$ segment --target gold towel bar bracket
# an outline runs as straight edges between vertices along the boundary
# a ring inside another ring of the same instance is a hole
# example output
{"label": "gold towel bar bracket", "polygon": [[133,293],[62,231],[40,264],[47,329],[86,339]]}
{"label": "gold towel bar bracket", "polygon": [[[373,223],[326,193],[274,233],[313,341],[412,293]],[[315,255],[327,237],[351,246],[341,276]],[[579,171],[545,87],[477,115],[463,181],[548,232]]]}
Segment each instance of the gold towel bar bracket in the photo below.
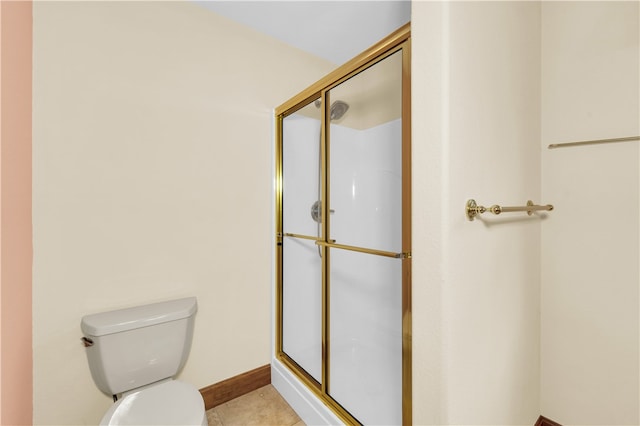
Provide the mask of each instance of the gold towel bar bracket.
{"label": "gold towel bar bracket", "polygon": [[477,215],[484,213],[488,211],[496,215],[505,212],[514,212],[525,211],[530,217],[534,211],[550,211],[554,209],[553,205],[536,205],[529,199],[526,206],[504,207],[498,205],[494,205],[488,208],[477,204],[475,200],[469,199],[466,204],[465,212],[469,221],[473,221]]}

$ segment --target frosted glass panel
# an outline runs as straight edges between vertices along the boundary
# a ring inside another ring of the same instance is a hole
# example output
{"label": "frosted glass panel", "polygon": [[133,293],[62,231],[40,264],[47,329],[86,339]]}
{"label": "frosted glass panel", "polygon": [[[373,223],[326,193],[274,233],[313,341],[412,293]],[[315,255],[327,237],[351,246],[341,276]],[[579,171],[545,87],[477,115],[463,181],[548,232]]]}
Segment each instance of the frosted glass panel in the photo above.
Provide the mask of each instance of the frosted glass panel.
{"label": "frosted glass panel", "polygon": [[[283,351],[317,381],[321,382],[322,362],[321,344],[322,340],[322,285],[321,260],[318,248],[313,240],[285,237],[283,241],[283,255],[282,308],[283,324],[282,337]],[[283,170],[283,232],[302,235],[315,238],[320,232],[319,224],[311,217],[311,209],[315,202],[320,199],[319,174],[320,150],[320,110],[312,103],[283,120],[282,166]]]}
{"label": "frosted glass panel", "polygon": [[[338,244],[398,253],[402,252],[402,106],[401,94],[402,68],[401,53],[396,53],[332,89],[328,94],[332,105],[329,135],[329,151],[330,237]],[[402,260],[340,249],[330,249],[329,299],[329,395],[363,424],[402,424]],[[349,104],[349,109],[341,115],[334,105]]]}
{"label": "frosted glass panel", "polygon": [[402,104],[401,93],[402,61],[400,52],[389,57],[329,91],[332,105],[342,100],[351,106],[342,117],[332,114],[330,133],[330,231],[336,243],[401,253],[402,187]]}
{"label": "frosted glass panel", "polygon": [[321,259],[314,241],[290,238],[286,238],[283,243],[283,351],[307,372],[319,382],[321,382],[322,361],[321,356],[322,329],[321,325],[322,313]]}
{"label": "frosted glass panel", "polygon": [[318,235],[318,223],[311,218],[311,209],[315,202],[320,199],[319,173],[320,165],[320,110],[312,103],[283,120],[283,232],[313,236]]}
{"label": "frosted glass panel", "polygon": [[401,276],[402,260],[336,249],[331,249],[330,254],[331,263],[330,284],[330,358],[329,394],[363,424],[383,424],[387,425],[402,424],[402,285]]}

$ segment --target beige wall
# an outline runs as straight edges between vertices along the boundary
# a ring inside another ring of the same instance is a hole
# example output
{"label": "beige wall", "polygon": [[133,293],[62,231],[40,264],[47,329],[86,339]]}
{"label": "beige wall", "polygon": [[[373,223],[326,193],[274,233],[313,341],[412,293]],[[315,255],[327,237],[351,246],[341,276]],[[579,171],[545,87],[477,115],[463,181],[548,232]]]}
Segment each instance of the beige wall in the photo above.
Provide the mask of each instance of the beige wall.
{"label": "beige wall", "polygon": [[[451,3],[414,2],[412,12],[413,74],[414,247],[413,302],[414,330],[414,421],[418,424],[532,424],[540,413],[563,424],[639,424],[639,236],[640,150],[636,143],[548,150],[549,143],[640,134],[638,2]],[[465,200],[472,197],[486,204],[531,198],[557,207],[544,221],[515,216],[484,223],[465,223],[462,213]]]}
{"label": "beige wall", "polygon": [[610,424],[640,424],[639,366],[640,200],[639,144],[635,142],[547,150],[546,146],[551,143],[640,135],[640,58],[639,33],[640,11],[639,2],[544,2],[542,8],[542,155],[543,197],[556,205],[552,220],[544,222],[542,231],[541,414],[565,425]]}
{"label": "beige wall", "polygon": [[192,352],[181,377],[200,388],[270,362],[271,207],[272,181],[272,108],[329,72],[333,65],[253,32],[188,2],[39,2],[34,5],[33,164],[34,282],[33,286],[34,416],[35,424],[96,424],[112,401],[92,384],[81,341],[80,320],[83,314],[190,295],[198,296],[199,306]]}
{"label": "beige wall", "polygon": [[[566,424],[585,423],[584,412],[596,423],[638,422],[638,193],[638,149],[633,143],[598,151],[547,151],[541,148],[552,142],[638,133],[637,76],[637,3],[626,3],[635,10],[621,12],[617,4],[598,11],[563,12],[563,4],[414,2],[412,13],[413,73],[413,214],[414,424],[532,424],[540,413]],[[192,354],[182,377],[200,387],[269,362],[269,288],[271,277],[271,108],[330,71],[333,66],[249,31],[187,3],[68,3],[37,3],[34,7],[34,284],[34,421],[39,424],[96,423],[110,402],[92,384],[79,338],[79,320],[85,313],[188,295],[198,295],[200,306]],[[468,197],[485,204],[517,204],[529,198],[557,206],[546,221],[514,215],[467,223],[462,211]],[[621,23],[606,37],[586,34],[569,41],[563,29],[587,30],[598,16]],[[625,206],[614,216],[585,211],[583,201],[601,197]],[[604,58],[596,64],[616,64],[616,80],[602,80],[612,73],[589,62],[593,52]],[[598,237],[595,246],[585,236]]]}
{"label": "beige wall", "polygon": [[0,280],[0,355],[0,425],[32,424],[32,354],[31,350],[32,322],[31,314],[32,276],[31,171],[32,129],[31,117],[32,23],[32,6],[30,1],[16,2],[1,1],[0,6],[0,80],[1,105],[0,110]]}
{"label": "beige wall", "polygon": [[541,201],[539,148],[540,128],[540,4],[532,2],[414,2],[412,10],[413,158],[413,371],[414,389],[414,424],[534,424],[539,414],[539,276],[541,219],[518,215],[494,217],[468,222],[464,214],[465,202],[471,197],[484,204],[500,203],[510,205],[525,203],[527,199]]}

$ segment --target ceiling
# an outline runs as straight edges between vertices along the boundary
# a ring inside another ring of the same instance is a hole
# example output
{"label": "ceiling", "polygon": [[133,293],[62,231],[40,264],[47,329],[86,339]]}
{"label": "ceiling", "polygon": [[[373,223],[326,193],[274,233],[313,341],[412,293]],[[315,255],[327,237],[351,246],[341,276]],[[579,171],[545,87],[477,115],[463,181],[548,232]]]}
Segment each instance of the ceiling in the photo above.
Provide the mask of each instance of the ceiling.
{"label": "ceiling", "polygon": [[344,63],[406,23],[410,21],[411,4],[409,0],[316,1],[310,0],[288,1],[271,1],[267,0],[257,1],[229,1],[210,0],[196,2],[206,8],[300,49],[339,65]]}

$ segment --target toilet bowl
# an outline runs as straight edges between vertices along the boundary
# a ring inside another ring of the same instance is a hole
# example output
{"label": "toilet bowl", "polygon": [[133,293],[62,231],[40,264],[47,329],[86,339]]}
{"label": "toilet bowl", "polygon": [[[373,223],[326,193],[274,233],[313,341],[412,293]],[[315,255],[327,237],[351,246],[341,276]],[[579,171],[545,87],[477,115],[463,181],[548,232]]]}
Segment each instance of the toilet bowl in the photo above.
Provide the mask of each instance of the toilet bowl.
{"label": "toilet bowl", "polygon": [[189,353],[193,334],[194,320],[197,309],[196,298],[187,298],[88,315],[82,318],[81,325],[84,336],[82,340],[86,348],[86,352],[92,378],[99,389],[116,400],[102,418],[100,425],[183,425],[206,426],[207,422],[203,398],[197,388],[192,385],[174,378],[183,368]]}
{"label": "toilet bowl", "polygon": [[170,380],[144,388],[127,394],[110,407],[101,420],[100,425],[184,425],[207,426],[207,420],[203,400],[198,390],[190,384],[176,380]]}

